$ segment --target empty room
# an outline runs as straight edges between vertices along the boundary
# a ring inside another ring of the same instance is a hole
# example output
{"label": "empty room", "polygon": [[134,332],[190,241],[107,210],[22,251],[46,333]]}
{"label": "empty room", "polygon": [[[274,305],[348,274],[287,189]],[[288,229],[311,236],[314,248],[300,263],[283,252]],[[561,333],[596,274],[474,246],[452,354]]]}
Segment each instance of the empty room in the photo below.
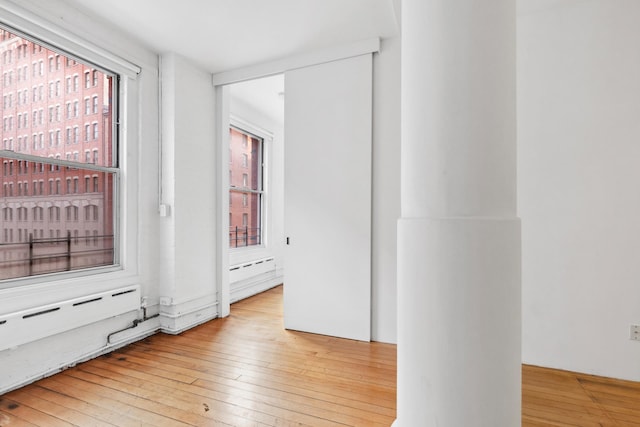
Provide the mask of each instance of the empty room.
{"label": "empty room", "polygon": [[634,42],[640,37],[640,4],[633,0],[272,0],[184,0],[0,0],[0,91],[2,96],[0,229],[0,426],[264,425],[433,427],[640,426],[640,223],[639,170],[640,56]]}

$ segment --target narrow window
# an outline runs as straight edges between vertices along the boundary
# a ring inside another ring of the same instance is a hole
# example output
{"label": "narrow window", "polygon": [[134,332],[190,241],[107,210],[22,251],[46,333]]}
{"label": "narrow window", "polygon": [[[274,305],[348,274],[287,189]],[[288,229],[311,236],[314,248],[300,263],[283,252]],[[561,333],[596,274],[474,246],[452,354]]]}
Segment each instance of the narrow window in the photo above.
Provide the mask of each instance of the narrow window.
{"label": "narrow window", "polygon": [[230,247],[240,247],[261,245],[263,229],[262,218],[262,208],[265,191],[263,184],[263,165],[264,139],[239,128],[230,127],[230,158],[242,159],[240,162],[229,162],[229,177],[230,209],[229,225]]}

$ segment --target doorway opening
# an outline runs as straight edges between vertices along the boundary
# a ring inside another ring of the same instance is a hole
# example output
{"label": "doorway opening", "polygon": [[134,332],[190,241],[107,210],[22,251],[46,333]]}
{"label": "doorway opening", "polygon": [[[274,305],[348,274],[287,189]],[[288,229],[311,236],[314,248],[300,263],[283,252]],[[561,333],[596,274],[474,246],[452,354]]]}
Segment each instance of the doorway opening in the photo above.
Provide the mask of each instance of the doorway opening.
{"label": "doorway opening", "polygon": [[228,255],[230,302],[236,302],[279,285],[283,282],[284,234],[283,214],[284,180],[283,170],[284,150],[284,76],[281,74],[228,85],[228,136],[224,150],[228,157],[228,183],[224,186],[228,194],[226,198],[228,205]]}

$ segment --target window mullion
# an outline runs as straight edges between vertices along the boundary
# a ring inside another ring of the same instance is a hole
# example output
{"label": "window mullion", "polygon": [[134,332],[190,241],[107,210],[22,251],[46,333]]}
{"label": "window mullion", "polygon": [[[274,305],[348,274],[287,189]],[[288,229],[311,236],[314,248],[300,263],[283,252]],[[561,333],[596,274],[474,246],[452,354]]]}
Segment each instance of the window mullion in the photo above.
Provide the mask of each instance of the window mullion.
{"label": "window mullion", "polygon": [[14,152],[9,150],[0,150],[0,157],[3,158],[18,160],[24,160],[36,163],[43,163],[49,165],[56,165],[64,167],[68,167],[74,169],[83,169],[101,172],[114,173],[119,172],[117,168],[102,166],[90,163],[82,163],[48,157],[43,157]]}

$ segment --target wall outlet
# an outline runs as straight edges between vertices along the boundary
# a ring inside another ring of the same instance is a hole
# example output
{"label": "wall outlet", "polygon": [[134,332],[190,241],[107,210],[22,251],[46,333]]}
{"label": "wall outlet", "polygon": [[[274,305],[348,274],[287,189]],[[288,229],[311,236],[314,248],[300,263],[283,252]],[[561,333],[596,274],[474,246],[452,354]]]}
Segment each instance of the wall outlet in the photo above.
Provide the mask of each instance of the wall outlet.
{"label": "wall outlet", "polygon": [[633,340],[640,341],[640,325],[636,325],[632,324],[631,326],[630,324],[630,340]]}

